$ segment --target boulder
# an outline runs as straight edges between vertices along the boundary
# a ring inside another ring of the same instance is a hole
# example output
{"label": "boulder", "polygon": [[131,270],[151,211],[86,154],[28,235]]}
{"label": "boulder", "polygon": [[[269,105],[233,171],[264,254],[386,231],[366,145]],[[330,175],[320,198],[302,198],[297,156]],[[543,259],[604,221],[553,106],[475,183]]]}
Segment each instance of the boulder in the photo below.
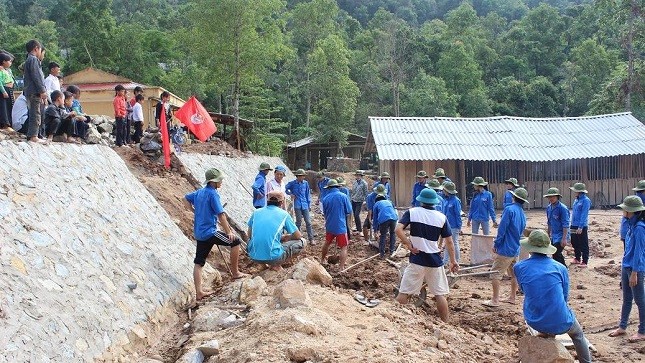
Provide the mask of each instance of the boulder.
{"label": "boulder", "polygon": [[87,143],[92,144],[99,144],[102,140],[100,132],[97,129],[93,124],[89,124],[89,127],[86,139]]}
{"label": "boulder", "polygon": [[216,331],[243,324],[244,319],[239,319],[233,314],[227,311],[222,310],[208,303],[204,305],[204,306],[197,310],[193,323],[194,329],[197,332]]}
{"label": "boulder", "polygon": [[199,345],[196,349],[202,352],[205,357],[209,357],[214,355],[219,354],[219,348],[220,346],[218,341],[216,340],[210,340]]}
{"label": "boulder", "polygon": [[280,283],[275,289],[274,295],[278,303],[281,308],[304,306],[311,306],[311,301],[308,294],[306,293],[304,285],[300,280],[288,279]]}
{"label": "boulder", "polygon": [[203,353],[200,351],[196,349],[191,349],[179,358],[176,362],[177,363],[203,363],[205,358]]}
{"label": "boulder", "polygon": [[267,285],[263,278],[257,275],[254,279],[246,279],[241,282],[239,301],[246,304],[256,300],[263,292],[266,289]]}
{"label": "boulder", "polygon": [[559,342],[552,338],[545,338],[534,336],[527,336],[521,338],[518,343],[518,350],[520,361],[523,363],[573,363],[574,359],[564,346]]}
{"label": "boulder", "polygon": [[111,134],[113,130],[114,126],[110,123],[105,122],[98,125],[97,124],[97,129],[102,133],[104,133]]}
{"label": "boulder", "polygon": [[312,347],[288,347],[287,350],[287,356],[290,361],[295,362],[302,363],[308,361],[312,361],[316,359],[316,354]]}
{"label": "boulder", "polygon": [[314,260],[310,258],[305,258],[297,263],[292,274],[292,278],[297,280],[304,281],[311,283],[319,284],[325,286],[332,286],[332,277],[327,271],[319,262]]}

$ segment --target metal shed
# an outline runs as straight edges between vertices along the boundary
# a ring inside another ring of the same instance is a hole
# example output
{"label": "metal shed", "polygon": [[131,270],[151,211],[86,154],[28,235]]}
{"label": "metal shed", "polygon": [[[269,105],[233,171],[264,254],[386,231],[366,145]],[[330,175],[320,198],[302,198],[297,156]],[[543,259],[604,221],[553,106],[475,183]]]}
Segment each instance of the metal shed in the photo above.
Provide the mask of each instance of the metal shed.
{"label": "metal shed", "polygon": [[441,166],[457,186],[462,201],[470,199],[471,192],[470,181],[476,176],[483,176],[489,183],[489,189],[496,197],[496,207],[501,208],[505,187],[504,180],[514,176],[528,189],[531,200],[530,207],[544,208],[547,202],[541,195],[550,187],[558,187],[563,195],[563,200],[570,205],[573,197],[568,187],[578,181],[584,182],[595,207],[606,207],[619,204],[626,195],[632,194],[632,188],[638,180],[645,178],[645,125],[629,113],[611,114],[585,117],[541,118],[525,118],[505,116],[483,118],[409,117],[370,117],[370,127],[364,151],[378,153],[380,171],[388,171],[392,176],[393,199],[398,207],[409,205],[416,172],[423,169],[430,173]]}

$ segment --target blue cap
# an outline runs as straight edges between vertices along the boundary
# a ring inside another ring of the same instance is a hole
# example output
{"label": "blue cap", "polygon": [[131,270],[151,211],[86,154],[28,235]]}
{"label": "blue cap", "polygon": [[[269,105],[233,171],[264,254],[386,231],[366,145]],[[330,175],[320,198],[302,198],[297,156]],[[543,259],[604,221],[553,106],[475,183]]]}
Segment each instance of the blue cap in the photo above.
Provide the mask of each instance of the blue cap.
{"label": "blue cap", "polygon": [[279,165],[275,167],[274,172],[277,171],[281,172],[286,173],[286,167],[281,165]]}
{"label": "blue cap", "polygon": [[422,203],[435,205],[439,202],[436,191],[432,189],[426,188],[424,188],[416,198],[416,200]]}

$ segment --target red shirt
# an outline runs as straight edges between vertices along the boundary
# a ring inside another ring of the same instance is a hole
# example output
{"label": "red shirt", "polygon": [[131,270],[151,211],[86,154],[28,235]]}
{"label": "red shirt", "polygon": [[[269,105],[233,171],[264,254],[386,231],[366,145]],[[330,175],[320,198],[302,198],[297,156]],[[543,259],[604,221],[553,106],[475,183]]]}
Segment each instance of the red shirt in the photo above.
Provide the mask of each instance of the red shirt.
{"label": "red shirt", "polygon": [[115,118],[122,118],[126,117],[127,111],[126,105],[126,101],[125,97],[117,95],[114,99],[113,101],[113,105],[115,114]]}

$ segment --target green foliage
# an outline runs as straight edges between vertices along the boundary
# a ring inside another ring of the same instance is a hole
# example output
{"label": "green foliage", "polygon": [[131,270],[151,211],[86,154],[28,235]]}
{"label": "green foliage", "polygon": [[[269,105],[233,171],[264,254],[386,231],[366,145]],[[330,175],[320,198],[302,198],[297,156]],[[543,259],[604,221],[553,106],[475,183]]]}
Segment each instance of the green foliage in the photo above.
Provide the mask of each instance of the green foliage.
{"label": "green foliage", "polygon": [[72,49],[69,61],[68,68],[71,72],[80,70],[89,66],[107,71],[113,71],[117,69],[114,57],[114,52],[117,46],[116,23],[111,11],[112,0],[70,0],[70,11],[67,16],[70,27],[70,35],[69,44]]}
{"label": "green foliage", "polygon": [[440,78],[427,75],[424,71],[420,71],[418,75],[413,79],[410,86],[403,91],[402,115],[407,116],[427,117],[438,116],[452,117],[456,116],[457,101],[458,97],[449,93],[444,81]]}

